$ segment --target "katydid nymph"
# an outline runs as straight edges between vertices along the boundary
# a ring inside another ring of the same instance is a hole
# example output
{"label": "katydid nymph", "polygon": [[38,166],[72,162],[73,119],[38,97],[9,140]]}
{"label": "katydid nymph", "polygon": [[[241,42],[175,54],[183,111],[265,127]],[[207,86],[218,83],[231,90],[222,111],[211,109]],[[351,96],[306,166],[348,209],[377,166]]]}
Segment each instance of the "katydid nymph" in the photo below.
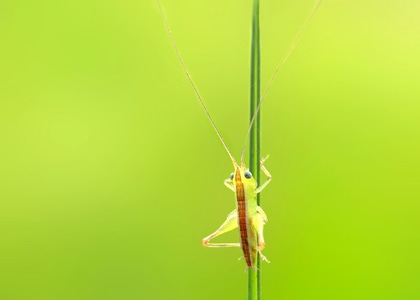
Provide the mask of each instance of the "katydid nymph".
{"label": "katydid nymph", "polygon": [[[198,90],[191,77],[180,53],[168,24],[164,13],[159,1],[158,2],[160,12],[169,38],[188,80],[208,119],[231,160],[233,165],[234,171],[224,182],[225,186],[235,193],[236,203],[236,209],[231,212],[223,224],[214,232],[203,239],[202,242],[203,246],[216,248],[233,247],[241,247],[245,261],[248,268],[256,268],[256,262],[259,255],[263,261],[269,262],[262,253],[265,246],[265,242],[263,232],[263,228],[268,219],[264,211],[257,203],[257,195],[270,183],[272,176],[263,164],[268,156],[260,160],[260,168],[267,178],[263,185],[257,186],[257,182],[245,164],[244,157],[246,142],[242,148],[240,163],[236,161],[215,124]],[[260,100],[253,116],[251,117],[246,138],[248,139],[257,114],[278,72],[296,45],[310,20],[322,1],[318,0],[316,4],[312,10],[283,57],[278,64]],[[240,238],[240,243],[209,243],[213,238],[230,231],[239,228]]]}

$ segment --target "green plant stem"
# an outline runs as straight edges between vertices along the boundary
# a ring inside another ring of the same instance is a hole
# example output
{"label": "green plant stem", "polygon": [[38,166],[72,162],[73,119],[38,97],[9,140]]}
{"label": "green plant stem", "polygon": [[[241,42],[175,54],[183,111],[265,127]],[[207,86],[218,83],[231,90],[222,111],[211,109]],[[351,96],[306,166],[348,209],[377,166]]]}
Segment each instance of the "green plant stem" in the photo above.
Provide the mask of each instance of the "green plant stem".
{"label": "green plant stem", "polygon": [[[259,0],[254,0],[253,5],[252,30],[251,51],[250,101],[250,119],[251,121],[259,104],[260,96],[260,45],[259,22]],[[250,132],[250,148],[249,167],[251,172],[257,180],[257,184],[260,185],[260,170],[259,163],[261,155],[260,154],[260,135],[261,119],[260,114],[261,110],[258,110],[254,123]],[[248,300],[261,300],[261,259],[258,254],[257,269],[249,269],[248,276]],[[260,206],[260,193],[257,196],[257,202]]]}

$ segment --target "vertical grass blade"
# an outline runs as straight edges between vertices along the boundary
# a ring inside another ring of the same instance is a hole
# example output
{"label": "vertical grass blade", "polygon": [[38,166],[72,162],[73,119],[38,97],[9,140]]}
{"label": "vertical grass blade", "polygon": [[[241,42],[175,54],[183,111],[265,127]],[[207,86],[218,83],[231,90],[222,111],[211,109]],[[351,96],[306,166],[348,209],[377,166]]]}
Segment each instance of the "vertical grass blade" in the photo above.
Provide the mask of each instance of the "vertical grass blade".
{"label": "vertical grass blade", "polygon": [[[251,49],[250,88],[250,120],[252,120],[258,107],[260,96],[260,44],[259,21],[259,0],[253,0],[253,7]],[[250,132],[250,136],[249,167],[251,172],[257,180],[257,184],[260,185],[260,170],[259,166],[260,156],[261,118],[261,109],[256,112],[255,120]],[[262,295],[261,288],[261,259],[258,255],[257,268],[248,270],[248,300],[260,300]],[[258,194],[257,202],[260,206],[260,194]]]}

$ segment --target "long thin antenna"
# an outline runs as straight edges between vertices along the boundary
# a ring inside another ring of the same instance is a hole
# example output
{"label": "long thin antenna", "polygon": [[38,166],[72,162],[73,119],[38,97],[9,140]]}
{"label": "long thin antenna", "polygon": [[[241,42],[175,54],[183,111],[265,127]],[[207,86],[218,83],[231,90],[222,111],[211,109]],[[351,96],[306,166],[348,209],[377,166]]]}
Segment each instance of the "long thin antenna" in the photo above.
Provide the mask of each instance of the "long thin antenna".
{"label": "long thin antenna", "polygon": [[295,38],[278,64],[262,96],[251,120],[245,139],[242,149],[241,156],[241,161],[243,161],[247,141],[252,127],[255,121],[257,115],[265,98],[275,79],[279,71],[298,43],[303,33],[319,7],[322,1],[323,0],[319,0],[315,5],[302,26],[299,31]]}
{"label": "long thin antenna", "polygon": [[159,0],[157,0],[161,16],[163,20],[164,25],[170,40],[175,51],[179,61],[194,91],[210,122],[212,126],[224,147],[232,161],[233,164],[236,168],[237,164],[236,161],[227,146],[222,136],[216,126],[207,108],[198,91],[198,90],[191,77],[179,51],[176,43],[166,19],[166,18]]}

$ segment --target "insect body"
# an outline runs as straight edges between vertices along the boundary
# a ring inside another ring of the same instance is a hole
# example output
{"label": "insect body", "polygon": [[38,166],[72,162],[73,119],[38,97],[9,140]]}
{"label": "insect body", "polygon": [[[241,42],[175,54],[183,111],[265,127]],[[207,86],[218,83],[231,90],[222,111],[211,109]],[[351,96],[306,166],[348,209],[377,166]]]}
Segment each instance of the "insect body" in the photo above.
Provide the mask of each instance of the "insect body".
{"label": "insect body", "polygon": [[[262,171],[266,174],[267,178],[266,182],[258,188],[255,179],[242,161],[240,166],[233,160],[235,171],[229,178],[224,181],[225,185],[236,194],[236,198],[237,208],[229,214],[226,220],[215,232],[204,238],[202,242],[204,246],[211,247],[241,247],[247,266],[251,268],[256,265],[257,254],[258,252],[263,260],[268,261],[261,252],[265,245],[263,233],[263,227],[267,221],[267,216],[261,207],[257,205],[257,201],[256,197],[258,193],[262,191],[271,180],[271,175],[265,167],[264,164],[265,159],[263,159],[260,164]],[[240,236],[240,243],[209,243],[210,240],[226,232],[233,230],[239,226]]]}
{"label": "insect body", "polygon": [[[257,186],[257,182],[245,165],[244,160],[244,153],[245,145],[242,149],[242,152],[240,164],[238,164],[232,155],[219,131],[216,126],[191,77],[182,58],[168,25],[160,3],[158,2],[161,15],[170,40],[183,69],[201,105],[218,137],[233,163],[234,171],[229,178],[224,181],[224,184],[236,194],[236,209],[231,212],[223,224],[214,232],[202,240],[202,244],[207,247],[223,248],[224,247],[241,247],[246,263],[249,268],[255,268],[258,254],[264,260],[268,262],[267,258],[261,253],[265,246],[265,242],[263,234],[263,228],[267,220],[267,216],[261,207],[257,205],[257,194],[261,192],[268,184],[271,180],[271,175],[265,167],[264,163],[267,157],[262,159],[260,163],[260,168],[267,177],[267,179],[261,186]],[[318,1],[306,20],[295,38],[276,68],[274,73],[269,82],[267,87],[259,101],[258,105],[248,127],[248,136],[261,105],[279,70],[286,60],[298,42],[306,26],[321,3],[321,0]],[[239,227],[240,237],[240,243],[209,243],[210,240],[220,235]]]}

